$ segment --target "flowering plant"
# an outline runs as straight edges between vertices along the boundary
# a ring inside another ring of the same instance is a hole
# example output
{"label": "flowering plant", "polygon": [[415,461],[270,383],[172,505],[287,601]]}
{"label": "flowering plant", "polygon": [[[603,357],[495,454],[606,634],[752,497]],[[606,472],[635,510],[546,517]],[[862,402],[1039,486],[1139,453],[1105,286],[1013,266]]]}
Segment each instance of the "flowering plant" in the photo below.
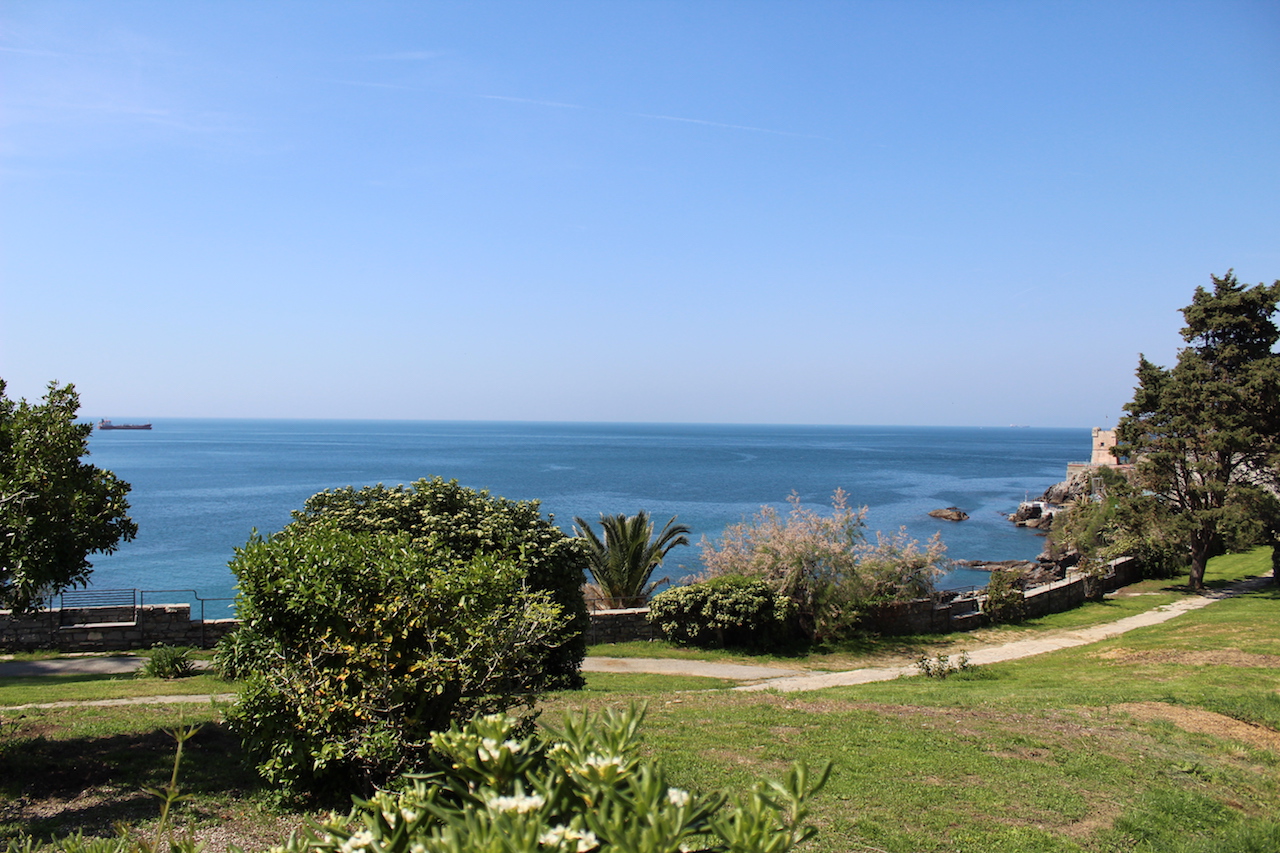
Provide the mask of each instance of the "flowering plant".
{"label": "flowering plant", "polygon": [[643,713],[634,708],[566,718],[563,730],[520,737],[516,719],[501,714],[482,717],[432,736],[436,770],[407,777],[401,790],[386,790],[358,803],[347,816],[331,815],[310,838],[293,838],[279,853],[546,853],[726,851],[737,853],[784,853],[817,832],[807,823],[807,801],[826,783],[829,765],[813,780],[804,765],[796,765],[783,782],[760,782],[749,791],[731,798],[727,794],[700,795],[669,785],[660,766],[639,757],[639,726]]}
{"label": "flowering plant", "polygon": [[794,492],[787,498],[789,509],[785,516],[772,506],[765,506],[752,518],[728,527],[717,541],[701,540],[704,580],[735,574],[765,581],[774,590],[792,600],[801,631],[810,639],[820,642],[845,636],[855,629],[867,605],[927,596],[946,567],[945,546],[937,534],[924,545],[909,537],[904,528],[894,535],[876,533],[874,545],[866,538],[866,506],[856,509],[848,505],[848,494],[836,488],[829,513],[804,506],[800,495]]}

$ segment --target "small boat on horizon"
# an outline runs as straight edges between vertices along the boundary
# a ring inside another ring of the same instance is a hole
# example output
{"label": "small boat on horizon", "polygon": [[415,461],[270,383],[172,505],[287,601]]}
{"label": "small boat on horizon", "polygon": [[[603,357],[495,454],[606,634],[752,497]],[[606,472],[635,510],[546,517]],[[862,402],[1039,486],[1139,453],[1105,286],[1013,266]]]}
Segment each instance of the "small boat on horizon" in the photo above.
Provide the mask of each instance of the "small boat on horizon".
{"label": "small boat on horizon", "polygon": [[109,419],[102,419],[97,425],[97,430],[152,430],[152,423],[138,424],[113,424]]}

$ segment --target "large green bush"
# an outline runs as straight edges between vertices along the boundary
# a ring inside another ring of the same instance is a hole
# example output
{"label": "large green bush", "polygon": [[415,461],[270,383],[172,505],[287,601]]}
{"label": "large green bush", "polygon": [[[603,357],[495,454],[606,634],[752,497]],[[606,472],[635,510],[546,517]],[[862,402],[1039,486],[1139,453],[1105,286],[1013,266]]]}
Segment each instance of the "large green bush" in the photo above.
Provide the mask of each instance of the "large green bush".
{"label": "large green bush", "polygon": [[666,639],[679,644],[711,648],[734,647],[753,649],[771,647],[792,638],[794,606],[789,596],[777,592],[764,580],[728,575],[680,587],[670,588],[655,596],[650,604],[648,620],[658,628]]}
{"label": "large green bush", "polygon": [[302,510],[294,512],[290,528],[297,530],[320,524],[352,532],[406,534],[414,547],[445,548],[461,559],[483,554],[517,562],[531,590],[546,592],[561,609],[563,622],[559,627],[557,640],[539,663],[548,687],[575,688],[582,686],[580,667],[586,651],[585,632],[590,623],[582,591],[587,560],[580,541],[563,533],[550,518],[542,518],[538,501],[512,501],[435,477],[416,481],[408,486],[347,488],[322,491],[307,500]]}
{"label": "large green bush", "polygon": [[461,554],[433,540],[414,542],[407,533],[353,532],[317,521],[287,528],[267,539],[253,537],[231,562],[241,590],[239,609],[247,634],[237,646],[237,667],[248,680],[228,719],[264,778],[291,792],[367,791],[424,762],[431,734],[475,714],[494,713],[531,701],[550,681],[541,664],[563,639],[564,613],[548,592],[530,588],[525,565],[515,556],[481,552]]}

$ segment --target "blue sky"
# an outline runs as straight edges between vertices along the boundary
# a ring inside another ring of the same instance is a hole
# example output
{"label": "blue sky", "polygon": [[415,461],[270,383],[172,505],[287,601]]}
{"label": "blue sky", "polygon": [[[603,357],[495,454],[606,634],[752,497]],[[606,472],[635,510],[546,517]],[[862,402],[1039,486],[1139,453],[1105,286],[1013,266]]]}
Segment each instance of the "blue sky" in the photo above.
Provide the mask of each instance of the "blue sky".
{"label": "blue sky", "polygon": [[43,1],[0,5],[0,372],[13,396],[38,397],[50,378],[77,384],[86,414],[121,419],[183,416],[1084,426],[1111,424],[1131,395],[1138,353],[1171,364],[1191,291],[1231,267],[1248,284],[1280,278],[1280,3],[985,2],[71,3]]}

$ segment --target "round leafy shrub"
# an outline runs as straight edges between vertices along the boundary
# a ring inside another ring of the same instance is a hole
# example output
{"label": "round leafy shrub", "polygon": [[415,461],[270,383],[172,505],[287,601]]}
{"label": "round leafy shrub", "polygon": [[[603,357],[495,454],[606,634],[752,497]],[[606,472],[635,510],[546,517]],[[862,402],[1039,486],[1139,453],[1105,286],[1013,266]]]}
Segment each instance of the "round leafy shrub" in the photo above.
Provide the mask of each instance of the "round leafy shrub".
{"label": "round leafy shrub", "polygon": [[582,589],[588,560],[580,541],[555,527],[553,517],[542,518],[539,501],[513,501],[459,485],[457,481],[436,477],[390,488],[379,485],[357,489],[350,487],[323,491],[309,498],[301,511],[295,511],[289,529],[300,530],[317,524],[351,532],[406,535],[413,547],[431,550],[443,547],[460,559],[483,554],[518,563],[530,590],[545,592],[563,613],[556,642],[549,644],[539,665],[549,688],[570,689],[582,687],[581,666],[586,650],[585,632],[590,622]]}
{"label": "round leafy shrub", "polygon": [[1026,602],[1024,588],[1025,579],[1020,572],[996,569],[991,572],[983,610],[993,624],[1022,622],[1026,614]]}
{"label": "round leafy shrub", "polygon": [[254,536],[230,563],[240,586],[239,612],[244,626],[235,667],[248,674],[240,699],[228,718],[262,776],[290,793],[366,792],[425,762],[431,734],[467,718],[531,703],[550,681],[541,664],[562,638],[564,614],[548,592],[530,589],[524,564],[510,556],[485,553],[459,554],[431,539],[415,544],[407,534],[353,532],[318,522],[289,527],[267,539]]}
{"label": "round leafy shrub", "polygon": [[710,580],[667,589],[653,598],[647,619],[658,628],[666,639],[679,644],[711,648],[731,647],[763,649],[787,642],[794,636],[793,623],[795,607],[790,596],[776,592],[766,581],[735,575],[723,575]]}

